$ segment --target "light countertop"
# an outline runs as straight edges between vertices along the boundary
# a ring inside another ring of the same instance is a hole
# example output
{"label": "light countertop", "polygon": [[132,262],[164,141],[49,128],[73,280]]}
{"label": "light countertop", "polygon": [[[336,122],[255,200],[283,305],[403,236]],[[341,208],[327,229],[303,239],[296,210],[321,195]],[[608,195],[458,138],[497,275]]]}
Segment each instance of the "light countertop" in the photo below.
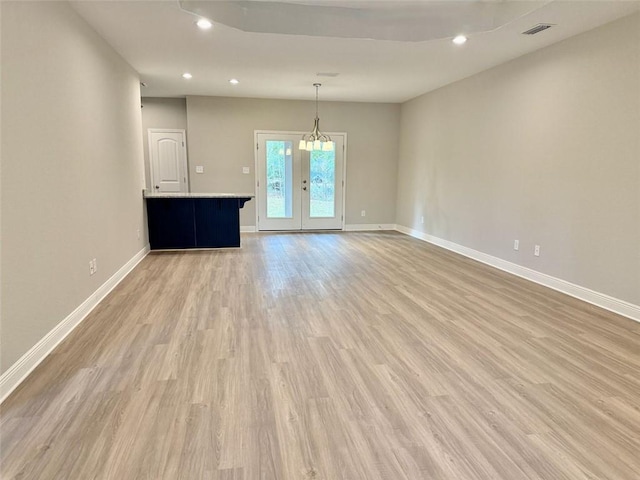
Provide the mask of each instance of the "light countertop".
{"label": "light countertop", "polygon": [[145,190],[143,193],[144,198],[255,198],[255,193],[206,193],[184,192],[149,192]]}

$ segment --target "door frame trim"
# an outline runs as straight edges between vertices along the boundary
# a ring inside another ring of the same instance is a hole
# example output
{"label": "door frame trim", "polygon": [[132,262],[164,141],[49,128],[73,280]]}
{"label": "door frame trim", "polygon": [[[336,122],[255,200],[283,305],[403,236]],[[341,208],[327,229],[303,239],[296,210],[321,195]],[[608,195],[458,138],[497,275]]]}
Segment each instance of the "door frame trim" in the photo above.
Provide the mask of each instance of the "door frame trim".
{"label": "door frame trim", "polygon": [[[254,179],[256,208],[255,209],[255,231],[260,232],[258,219],[260,210],[260,202],[259,181],[258,174],[259,170],[258,165],[258,134],[275,135],[281,134],[284,135],[294,135],[301,136],[309,132],[297,131],[265,130],[254,130]],[[347,164],[348,142],[347,132],[323,132],[330,136],[344,136],[343,149],[343,168],[342,177],[343,181],[342,190],[342,199],[341,226],[340,231],[344,231],[346,223],[346,197],[347,175]],[[297,148],[296,144],[293,148]],[[293,230],[297,232],[301,230]]]}
{"label": "door frame trim", "polygon": [[150,191],[155,191],[153,186],[154,182],[154,174],[152,156],[152,139],[151,133],[181,133],[184,145],[184,154],[183,167],[186,180],[186,192],[190,192],[190,178],[188,166],[188,157],[186,133],[186,129],[156,128],[148,128],[147,131],[148,149],[149,173],[150,176],[149,181]]}

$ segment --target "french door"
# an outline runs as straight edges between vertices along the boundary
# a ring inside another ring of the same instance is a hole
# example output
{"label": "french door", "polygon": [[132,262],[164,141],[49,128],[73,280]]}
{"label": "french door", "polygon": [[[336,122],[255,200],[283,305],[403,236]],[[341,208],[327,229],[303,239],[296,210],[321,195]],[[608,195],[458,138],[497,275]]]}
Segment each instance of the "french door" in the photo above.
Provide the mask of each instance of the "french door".
{"label": "french door", "polygon": [[344,168],[344,153],[345,135],[330,135],[336,146],[333,151],[301,151],[298,147],[300,135],[285,133],[256,133],[257,195],[258,204],[257,217],[257,230],[325,230],[343,228]]}

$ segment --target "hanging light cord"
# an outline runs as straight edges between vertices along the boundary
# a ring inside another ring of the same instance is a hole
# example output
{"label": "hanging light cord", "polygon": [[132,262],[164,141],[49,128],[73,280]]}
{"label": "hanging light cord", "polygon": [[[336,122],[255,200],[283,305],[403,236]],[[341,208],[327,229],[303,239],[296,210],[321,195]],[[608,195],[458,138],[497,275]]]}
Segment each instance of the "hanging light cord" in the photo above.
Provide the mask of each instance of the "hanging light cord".
{"label": "hanging light cord", "polygon": [[[299,149],[311,151],[319,149],[332,151],[334,147],[334,144],[329,135],[323,134],[319,128],[319,91],[320,83],[315,83],[313,84],[316,89],[316,112],[313,129],[311,133],[305,134],[301,138]],[[320,144],[315,143],[320,141]]]}

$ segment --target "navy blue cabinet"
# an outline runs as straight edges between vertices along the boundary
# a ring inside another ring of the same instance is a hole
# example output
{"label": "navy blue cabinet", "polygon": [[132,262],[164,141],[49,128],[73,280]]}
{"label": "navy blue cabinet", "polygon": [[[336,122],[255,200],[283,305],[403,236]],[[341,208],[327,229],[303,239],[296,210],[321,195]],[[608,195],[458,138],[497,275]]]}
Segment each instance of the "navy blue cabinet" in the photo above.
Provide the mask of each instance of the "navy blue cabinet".
{"label": "navy blue cabinet", "polygon": [[157,249],[218,248],[240,246],[240,235],[239,210],[250,197],[219,198],[199,197],[195,198],[165,197],[146,197],[150,246],[152,250]]}
{"label": "navy blue cabinet", "polygon": [[240,246],[240,232],[238,199],[229,199],[209,198],[199,200],[194,202],[194,214],[196,230],[196,245],[199,247],[236,247]]}

